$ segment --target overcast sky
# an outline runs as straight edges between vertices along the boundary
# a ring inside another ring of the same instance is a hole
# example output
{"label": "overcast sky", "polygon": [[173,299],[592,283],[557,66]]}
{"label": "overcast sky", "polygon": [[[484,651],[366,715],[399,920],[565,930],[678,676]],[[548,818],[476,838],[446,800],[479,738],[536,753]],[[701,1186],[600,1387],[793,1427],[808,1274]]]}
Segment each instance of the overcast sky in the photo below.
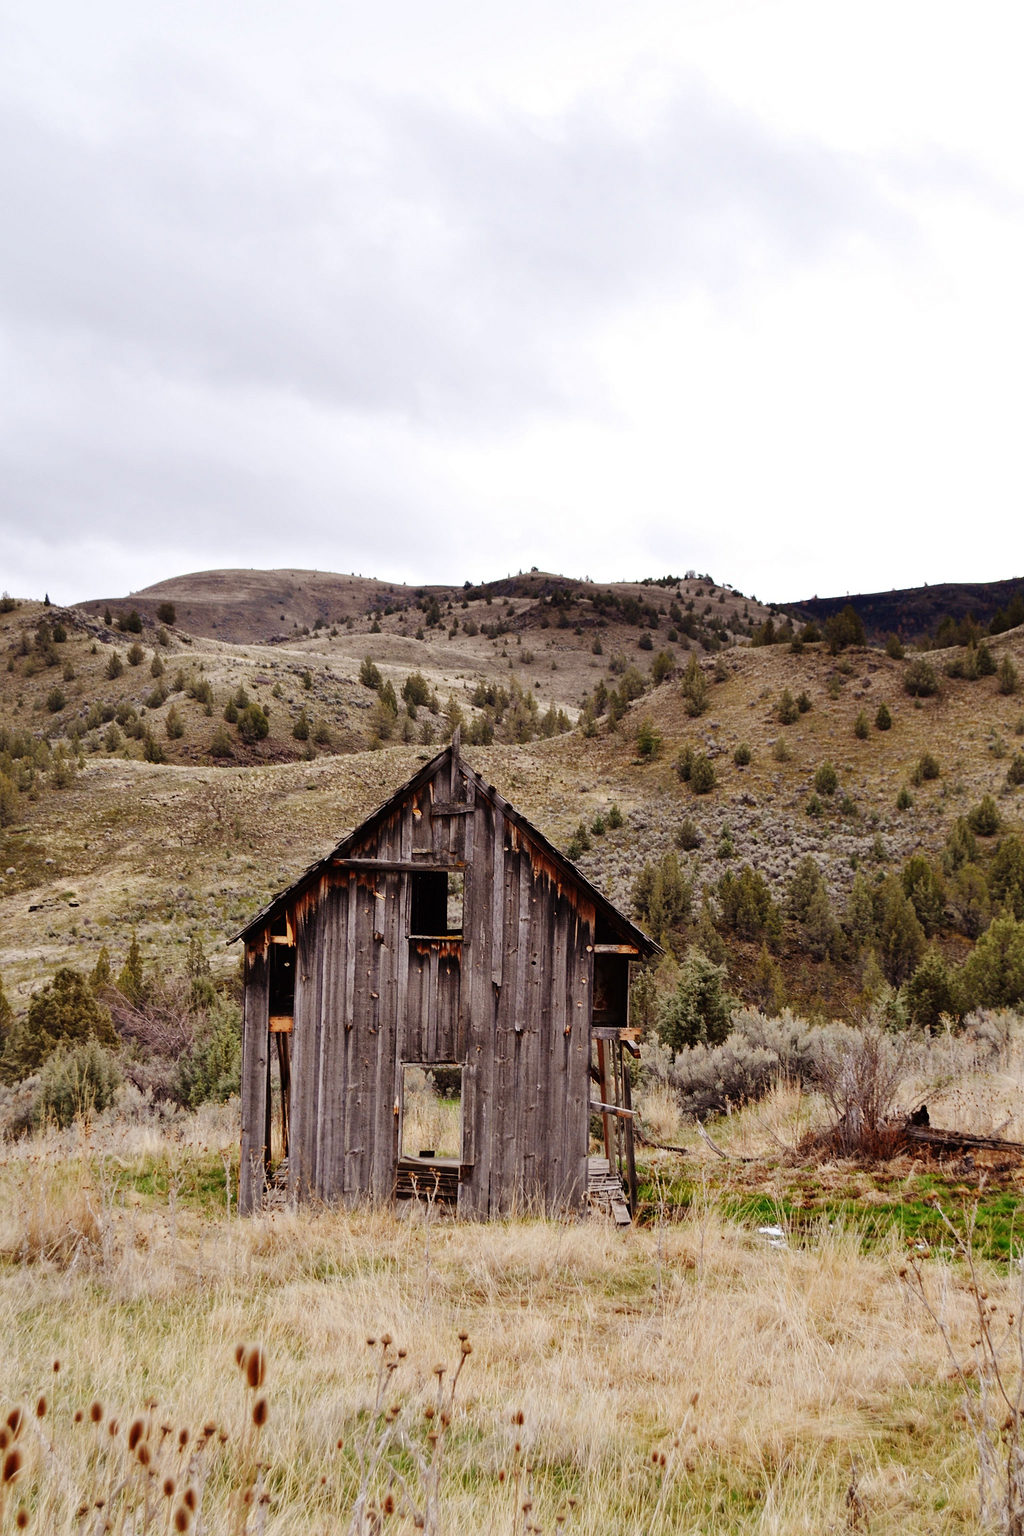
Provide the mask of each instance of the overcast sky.
{"label": "overcast sky", "polygon": [[0,586],[61,601],[122,593],[184,571],[223,566],[306,566],[412,581],[484,579],[534,565],[601,580],[697,570],[774,599],[1021,574],[1024,380],[1024,103],[1020,4],[603,0],[200,0],[0,0]]}

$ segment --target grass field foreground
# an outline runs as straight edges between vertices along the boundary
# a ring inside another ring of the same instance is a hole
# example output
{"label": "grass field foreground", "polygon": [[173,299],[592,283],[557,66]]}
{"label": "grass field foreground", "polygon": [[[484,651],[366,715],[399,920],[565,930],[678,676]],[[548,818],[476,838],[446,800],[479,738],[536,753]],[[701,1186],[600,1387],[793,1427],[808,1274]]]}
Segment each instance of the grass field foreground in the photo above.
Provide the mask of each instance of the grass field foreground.
{"label": "grass field foreground", "polygon": [[[231,1108],[196,1115],[169,1129],[116,1124],[8,1145],[0,1171],[0,1327],[4,1339],[3,1412],[24,1408],[18,1476],[6,1487],[0,1529],[14,1529],[21,1510],[33,1531],[411,1532],[432,1474],[440,1487],[435,1529],[450,1532],[570,1531],[635,1536],[682,1531],[817,1532],[847,1528],[932,1532],[976,1529],[978,1458],[947,1349],[907,1277],[907,1244],[895,1230],[865,1250],[856,1226],[806,1228],[798,1244],[757,1232],[757,1219],[737,1221],[708,1180],[682,1216],[619,1232],[598,1220],[560,1223],[530,1217],[482,1226],[380,1212],[294,1214],[283,1207],[246,1222],[226,1213],[236,1133]],[[954,1345],[968,1361],[977,1320],[965,1268],[936,1255],[921,1261],[929,1296]],[[446,1386],[468,1343],[450,1422],[424,1413],[438,1401],[435,1366],[444,1362]],[[991,1305],[1015,1311],[1013,1275],[994,1266],[984,1272]],[[235,1364],[238,1344],[264,1351],[253,1389]],[[390,1436],[358,1515],[361,1461],[374,1455]],[[379,1412],[373,1411],[379,1378],[389,1385]],[[402,1408],[389,1427],[387,1404]]]}

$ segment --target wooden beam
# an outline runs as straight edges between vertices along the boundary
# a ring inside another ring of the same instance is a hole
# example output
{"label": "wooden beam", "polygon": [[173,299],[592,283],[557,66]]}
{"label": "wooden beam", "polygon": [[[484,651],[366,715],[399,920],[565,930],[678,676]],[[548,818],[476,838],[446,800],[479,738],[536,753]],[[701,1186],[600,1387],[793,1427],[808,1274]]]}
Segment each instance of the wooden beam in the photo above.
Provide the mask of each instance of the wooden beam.
{"label": "wooden beam", "polygon": [[628,1041],[639,1041],[641,1032],[638,1028],[629,1027],[607,1026],[591,1026],[591,1038],[599,1040]]}
{"label": "wooden beam", "polygon": [[591,1113],[600,1113],[603,1115],[614,1116],[631,1121],[635,1116],[635,1112],[627,1109],[598,1101],[591,1100],[590,1105]]}
{"label": "wooden beam", "polygon": [[435,802],[429,810],[432,817],[471,815],[474,811],[476,806],[463,802]]}
{"label": "wooden beam", "polygon": [[640,952],[637,946],[626,944],[597,944],[590,946],[595,954],[615,954],[629,956],[638,956]]}
{"label": "wooden beam", "polygon": [[440,863],[436,862],[370,859],[350,859],[337,857],[332,860],[334,867],[353,871],[382,872],[446,872],[465,868],[465,864],[460,862]]}

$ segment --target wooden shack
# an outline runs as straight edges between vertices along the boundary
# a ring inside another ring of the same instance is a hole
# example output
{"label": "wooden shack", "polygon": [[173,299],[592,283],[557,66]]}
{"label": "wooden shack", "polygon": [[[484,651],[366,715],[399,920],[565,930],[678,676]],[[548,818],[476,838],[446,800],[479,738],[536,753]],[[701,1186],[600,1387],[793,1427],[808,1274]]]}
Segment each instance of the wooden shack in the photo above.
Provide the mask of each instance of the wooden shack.
{"label": "wooden shack", "polygon": [[[456,740],[246,926],[240,1208],[244,1214],[261,1207],[269,1181],[286,1185],[289,1199],[335,1203],[386,1202],[417,1194],[457,1203],[458,1214],[478,1219],[522,1209],[580,1211],[595,1180],[619,1188],[619,1210],[636,1202],[627,1056],[637,1051],[628,1016],[629,962],[658,953],[657,946],[595,889],[565,856],[462,760]],[[427,1078],[449,1095],[456,1128],[445,1147],[409,1145],[412,1089]],[[599,1127],[605,1158],[587,1160],[590,1135]]]}

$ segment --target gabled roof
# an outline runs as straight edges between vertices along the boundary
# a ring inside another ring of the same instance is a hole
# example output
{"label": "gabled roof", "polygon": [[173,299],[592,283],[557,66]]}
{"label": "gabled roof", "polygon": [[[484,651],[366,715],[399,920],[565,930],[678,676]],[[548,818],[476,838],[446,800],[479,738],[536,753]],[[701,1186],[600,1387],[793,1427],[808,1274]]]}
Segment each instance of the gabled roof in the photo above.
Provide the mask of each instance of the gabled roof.
{"label": "gabled roof", "polygon": [[566,881],[587,895],[600,915],[622,934],[624,941],[636,946],[645,959],[661,953],[660,947],[613,905],[527,818],[517,811],[458,756],[457,740],[425,765],[324,856],[308,867],[295,881],[266,904],[230,942],[246,938],[283,912],[297,895],[317,881],[336,858],[345,857],[393,813],[398,806],[432,779],[445,763],[456,757],[459,771],[473,783],[476,793],[500,809],[501,813],[535,844],[558,869]]}

